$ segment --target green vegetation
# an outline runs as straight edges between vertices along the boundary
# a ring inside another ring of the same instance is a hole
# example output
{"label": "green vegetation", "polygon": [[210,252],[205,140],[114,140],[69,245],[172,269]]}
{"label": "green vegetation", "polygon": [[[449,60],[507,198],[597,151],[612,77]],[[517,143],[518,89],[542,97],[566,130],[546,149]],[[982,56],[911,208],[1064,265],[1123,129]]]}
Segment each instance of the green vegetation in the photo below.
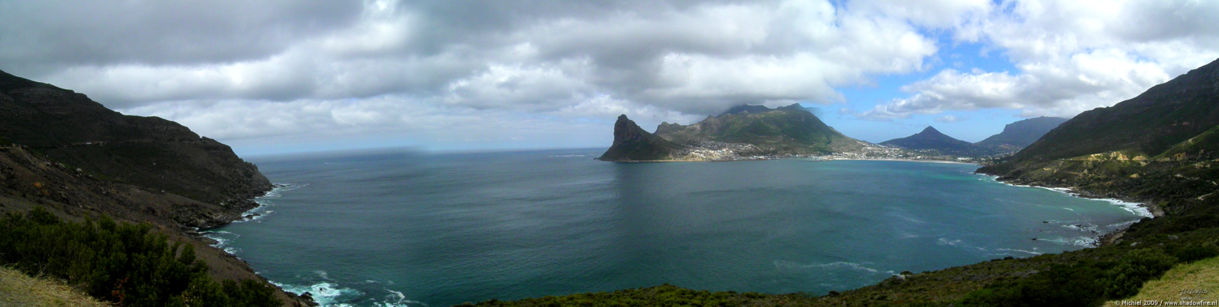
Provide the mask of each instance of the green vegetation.
{"label": "green vegetation", "polygon": [[97,221],[65,222],[45,210],[37,208],[25,214],[8,214],[0,219],[0,245],[5,247],[0,253],[0,264],[8,265],[27,273],[61,279],[94,297],[124,306],[279,306],[280,302],[275,298],[273,289],[254,280],[216,282],[207,276],[207,265],[196,259],[192,246],[176,243],[171,245],[165,236],[152,231],[150,225],[119,223],[105,217]]}
{"label": "green vegetation", "polygon": [[87,307],[107,305],[59,281],[46,278],[35,278],[13,269],[0,267],[0,306],[30,306],[34,307],[51,306],[78,306]]}
{"label": "green vegetation", "polygon": [[666,123],[657,128],[656,135],[676,143],[691,146],[698,146],[707,141],[717,142],[747,144],[755,145],[762,151],[755,154],[766,155],[799,154],[817,154],[860,149],[861,145],[856,141],[843,135],[827,125],[814,115],[797,104],[774,109],[761,106],[739,106],[719,115],[708,118],[698,123],[686,126]]}
{"label": "green vegetation", "polygon": [[[1161,278],[1147,282],[1136,295],[1123,300],[1134,301],[1179,301],[1216,300],[1219,296],[1219,257],[1213,257],[1207,259],[1177,266],[1163,274]],[[1116,300],[1106,303],[1107,306],[1116,306],[1121,300]]]}
{"label": "green vegetation", "polygon": [[997,283],[971,293],[961,302],[966,306],[996,306],[1053,305],[1092,306],[1108,300],[1127,298],[1137,293],[1144,282],[1158,277],[1177,263],[1219,254],[1213,246],[1203,247],[1197,245],[1177,250],[1178,255],[1171,255],[1160,249],[1139,249],[1128,252],[1122,258],[1097,261],[1086,260],[1067,265],[1052,265],[1049,270],[1037,273],[1028,278],[1011,282]]}

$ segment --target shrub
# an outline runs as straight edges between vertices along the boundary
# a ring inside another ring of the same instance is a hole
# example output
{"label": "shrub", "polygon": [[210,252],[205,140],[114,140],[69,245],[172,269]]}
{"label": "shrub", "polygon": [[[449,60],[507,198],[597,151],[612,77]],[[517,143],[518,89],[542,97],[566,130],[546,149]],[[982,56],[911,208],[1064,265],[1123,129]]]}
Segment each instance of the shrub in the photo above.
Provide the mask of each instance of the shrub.
{"label": "shrub", "polygon": [[9,265],[29,274],[47,275],[62,279],[99,299],[110,301],[122,306],[175,306],[196,305],[221,306],[278,306],[273,289],[252,280],[218,283],[205,275],[208,269],[204,263],[196,259],[192,246],[179,243],[170,244],[165,236],[151,231],[151,227],[146,224],[117,223],[107,217],[78,223],[61,221],[54,215],[39,207],[25,214],[8,214],[0,219],[0,245],[5,247],[0,253],[0,264]]}
{"label": "shrub", "polygon": [[1140,249],[1129,252],[1117,266],[1110,270],[1107,279],[1109,284],[1106,290],[1106,296],[1111,299],[1126,298],[1137,293],[1145,281],[1158,277],[1178,262],[1176,258],[1157,249]]}

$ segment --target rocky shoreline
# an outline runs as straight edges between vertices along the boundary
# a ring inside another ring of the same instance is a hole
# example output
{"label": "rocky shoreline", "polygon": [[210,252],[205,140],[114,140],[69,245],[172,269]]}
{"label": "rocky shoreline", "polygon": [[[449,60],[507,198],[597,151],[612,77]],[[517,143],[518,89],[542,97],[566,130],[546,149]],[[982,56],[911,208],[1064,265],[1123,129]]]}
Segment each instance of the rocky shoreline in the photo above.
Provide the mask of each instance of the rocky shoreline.
{"label": "rocky shoreline", "polygon": [[[1116,200],[1129,203],[1134,203],[1141,207],[1146,208],[1151,214],[1153,218],[1159,218],[1164,216],[1164,211],[1162,207],[1154,201],[1139,199],[1111,192],[1107,192],[1101,193],[1084,189],[1077,186],[1066,186],[1050,184],[1049,183],[1032,180],[1022,180],[1019,178],[1006,178],[996,174],[987,173],[979,169],[976,173],[995,177],[996,181],[1015,186],[1025,186],[1043,188],[1060,191],[1076,197],[1091,199],[1106,200]],[[1096,247],[1117,244],[1126,231],[1135,225],[1149,219],[1146,217],[1124,228],[1107,233],[1100,234],[1097,238],[1098,245]]]}

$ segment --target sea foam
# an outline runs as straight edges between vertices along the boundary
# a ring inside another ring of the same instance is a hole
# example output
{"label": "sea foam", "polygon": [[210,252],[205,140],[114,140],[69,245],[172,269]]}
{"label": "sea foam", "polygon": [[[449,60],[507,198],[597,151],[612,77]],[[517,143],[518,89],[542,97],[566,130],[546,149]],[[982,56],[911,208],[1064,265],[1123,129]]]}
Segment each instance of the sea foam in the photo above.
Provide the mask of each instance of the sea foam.
{"label": "sea foam", "polygon": [[[1016,187],[1033,188],[1038,188],[1066,194],[1073,197],[1083,198],[1108,202],[1121,208],[1135,215],[1146,218],[1153,218],[1155,217],[1146,206],[1140,203],[1123,201],[1118,199],[1108,198],[1091,198],[1082,196],[1069,188],[1039,186],[1015,184],[1006,182],[999,181],[998,176],[990,175],[980,175],[984,178],[989,178],[989,181],[997,182]],[[1069,208],[1063,208],[1069,210]]]}

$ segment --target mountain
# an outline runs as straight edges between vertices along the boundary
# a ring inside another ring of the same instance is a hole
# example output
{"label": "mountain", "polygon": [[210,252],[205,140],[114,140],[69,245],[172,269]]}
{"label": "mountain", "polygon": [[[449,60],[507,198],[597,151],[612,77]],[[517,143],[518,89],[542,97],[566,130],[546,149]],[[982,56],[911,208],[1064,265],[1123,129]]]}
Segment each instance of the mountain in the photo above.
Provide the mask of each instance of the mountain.
{"label": "mountain", "polygon": [[814,115],[797,104],[774,109],[761,106],[746,105],[734,107],[720,114],[691,125],[682,125],[671,123],[661,123],[653,135],[644,131],[623,115],[619,117],[615,125],[614,143],[599,159],[609,161],[678,160],[700,161],[744,159],[750,157],[808,155],[860,150],[866,143],[846,137],[824,123]]}
{"label": "mountain", "polygon": [[272,184],[253,165],[238,158],[227,145],[194,133],[187,128],[174,122],[155,117],[128,116],[110,110],[82,94],[22,78],[0,71],[0,114],[4,114],[0,126],[0,137],[11,143],[20,144],[54,161],[117,181],[169,192],[210,204],[227,204],[245,201],[270,189]]}
{"label": "mountain", "polygon": [[[1128,195],[1141,200],[1185,199],[1202,197],[1219,188],[1214,179],[1219,176],[1219,170],[1213,167],[1214,159],[1219,158],[1219,93],[1219,59],[1150,89],[1139,95],[1111,106],[1087,111],[1065,122],[1023,150],[998,163],[981,168],[979,172],[999,175],[1002,179],[1023,183],[1074,187],[1099,196]],[[1171,205],[1164,210],[1174,210]]]}
{"label": "mountain", "polygon": [[1095,153],[1123,151],[1138,155],[1156,155],[1177,144],[1219,125],[1219,59],[1154,87],[1135,97],[1107,108],[1099,108],[1082,113],[1049,132],[1042,138],[1014,156],[1011,162],[1040,161],[1073,157]]}
{"label": "mountain", "polygon": [[980,150],[971,143],[953,138],[942,133],[933,127],[929,126],[918,133],[907,137],[888,140],[879,144],[915,150],[933,150],[943,154],[963,156],[974,155]]}
{"label": "mountain", "polygon": [[614,141],[610,148],[599,158],[600,160],[625,161],[643,161],[666,160],[670,159],[673,153],[678,151],[681,147],[655,135],[645,131],[624,115],[620,115],[615,123],[614,134]]}
{"label": "mountain", "polygon": [[1023,120],[1008,124],[1004,127],[1003,131],[974,144],[974,145],[988,149],[996,153],[1012,152],[1016,152],[1031,144],[1045,134],[1068,120],[1064,118],[1050,117],[1038,117]]}
{"label": "mountain", "polygon": [[218,280],[251,280],[273,289],[280,300],[296,306],[308,305],[310,301],[282,291],[259,276],[244,262],[213,246],[214,242],[198,235],[197,229],[216,227],[243,218],[241,214],[258,205],[251,199],[270,190],[272,186],[253,164],[243,161],[226,145],[196,134],[182,125],[156,117],[127,116],[108,109],[82,94],[22,78],[0,71],[0,213],[24,213],[37,207],[68,220],[96,219],[104,215],[121,222],[148,223],[152,231],[193,248],[196,259],[206,263],[208,275]]}

